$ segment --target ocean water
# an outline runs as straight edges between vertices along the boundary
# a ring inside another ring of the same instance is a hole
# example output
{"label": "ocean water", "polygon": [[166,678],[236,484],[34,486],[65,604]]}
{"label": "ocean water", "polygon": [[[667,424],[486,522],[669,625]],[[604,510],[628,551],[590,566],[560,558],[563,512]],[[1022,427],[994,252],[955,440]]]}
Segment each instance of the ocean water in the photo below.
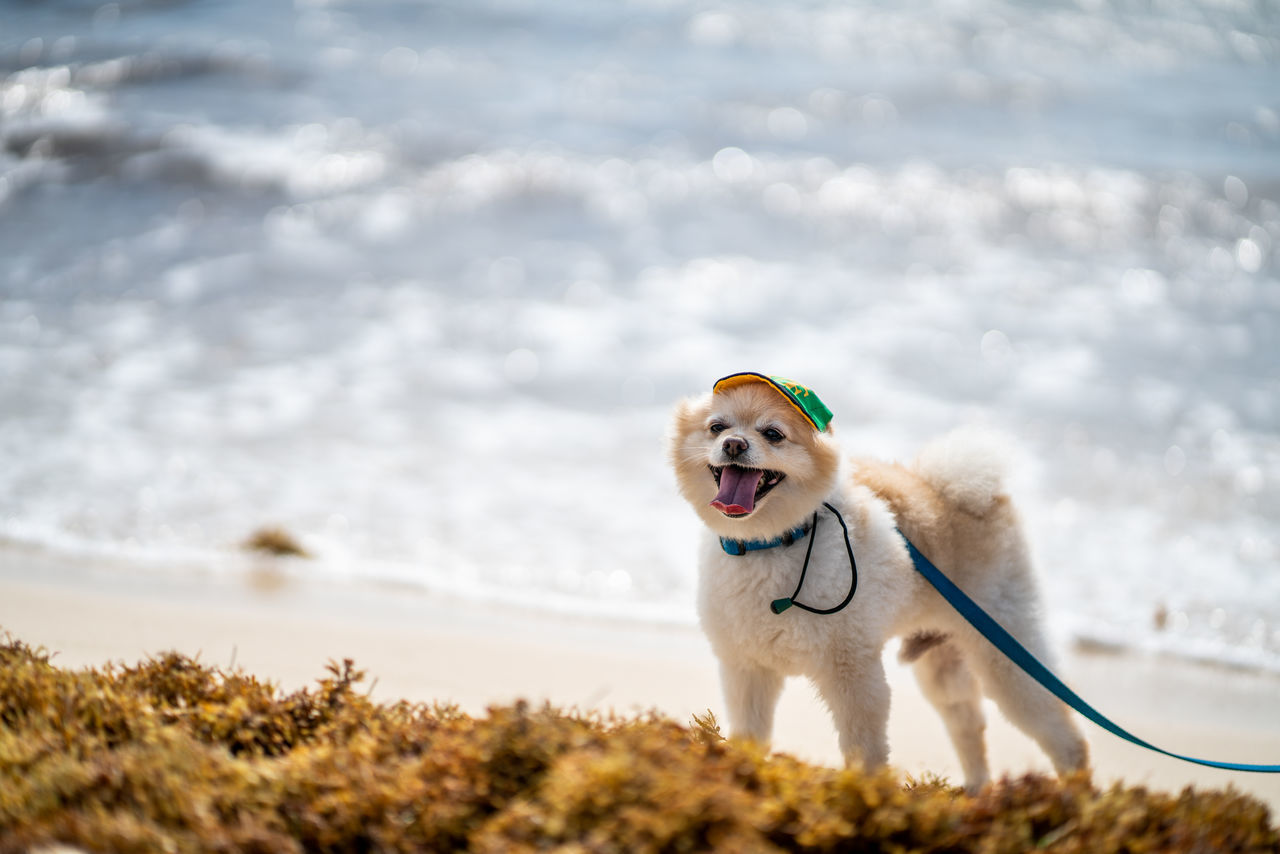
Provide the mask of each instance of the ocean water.
{"label": "ocean water", "polygon": [[850,450],[905,459],[926,439],[960,424],[985,423],[1018,439],[1016,487],[1037,553],[1050,623],[1060,638],[1280,671],[1280,4],[1273,0],[750,2],[746,0],[360,0],[0,3],[0,544],[85,556],[120,556],[156,572],[239,572],[251,564],[238,545],[263,524],[289,529],[316,557],[287,564],[291,575],[410,585],[430,593],[623,618],[693,622],[695,522],[663,463],[663,436],[671,403],[738,369],[785,374],[820,392]]}

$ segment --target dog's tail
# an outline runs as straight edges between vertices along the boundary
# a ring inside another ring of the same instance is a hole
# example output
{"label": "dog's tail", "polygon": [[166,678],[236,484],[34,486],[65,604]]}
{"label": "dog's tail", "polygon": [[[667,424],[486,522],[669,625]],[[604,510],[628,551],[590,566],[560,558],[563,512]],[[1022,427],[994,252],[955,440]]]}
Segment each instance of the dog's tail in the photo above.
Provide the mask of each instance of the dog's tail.
{"label": "dog's tail", "polygon": [[1005,483],[1012,447],[1008,440],[996,433],[976,428],[960,428],[928,444],[914,462],[913,468],[921,477],[962,510],[978,517],[986,515],[998,498],[1007,495]]}

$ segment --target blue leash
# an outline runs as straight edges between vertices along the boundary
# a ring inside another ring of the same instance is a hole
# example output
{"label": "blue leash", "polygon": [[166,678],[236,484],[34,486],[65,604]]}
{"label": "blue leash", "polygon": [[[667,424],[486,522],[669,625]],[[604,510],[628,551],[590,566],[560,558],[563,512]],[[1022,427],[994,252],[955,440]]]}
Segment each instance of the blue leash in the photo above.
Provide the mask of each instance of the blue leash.
{"label": "blue leash", "polygon": [[903,535],[916,570],[972,625],[1001,652],[1049,691],[1072,708],[1107,731],[1127,741],[1164,755],[1199,765],[1235,771],[1266,773],[1280,773],[1280,765],[1264,765],[1222,762],[1194,758],[1167,751],[1131,734],[1097,711],[1069,688],[1009,633],[935,566]]}

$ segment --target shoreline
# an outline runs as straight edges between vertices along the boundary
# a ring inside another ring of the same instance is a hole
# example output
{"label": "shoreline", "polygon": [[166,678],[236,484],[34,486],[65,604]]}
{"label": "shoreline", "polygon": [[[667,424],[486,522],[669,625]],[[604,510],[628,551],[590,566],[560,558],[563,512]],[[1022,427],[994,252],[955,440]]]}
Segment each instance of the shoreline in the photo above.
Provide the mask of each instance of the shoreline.
{"label": "shoreline", "polygon": [[[0,630],[54,653],[63,668],[129,663],[172,649],[223,668],[237,667],[290,691],[322,678],[326,661],[350,658],[367,674],[365,687],[376,701],[453,702],[470,715],[522,699],[563,708],[630,715],[656,711],[684,724],[709,709],[724,721],[716,662],[701,632],[694,627],[551,615],[458,601],[418,591],[327,581],[305,582],[271,573],[268,560],[252,575],[129,573],[126,564],[95,571],[86,561],[0,547]],[[1090,702],[1133,733],[1167,750],[1213,760],[1280,762],[1280,677],[1133,654],[1067,651],[1060,656],[1062,677]],[[1138,748],[1081,719],[1082,730],[1090,744],[1095,785],[1104,788],[1116,780],[1174,793],[1186,786],[1236,789],[1259,797],[1280,815],[1280,775],[1244,774],[1194,765]],[[959,766],[939,719],[922,698],[907,667],[885,661],[894,701],[889,730],[892,765],[903,775],[960,778]],[[828,715],[804,680],[789,680],[778,709],[773,749],[816,763],[838,766],[841,761]],[[993,776],[1051,771],[1043,753],[988,705],[988,740]]]}

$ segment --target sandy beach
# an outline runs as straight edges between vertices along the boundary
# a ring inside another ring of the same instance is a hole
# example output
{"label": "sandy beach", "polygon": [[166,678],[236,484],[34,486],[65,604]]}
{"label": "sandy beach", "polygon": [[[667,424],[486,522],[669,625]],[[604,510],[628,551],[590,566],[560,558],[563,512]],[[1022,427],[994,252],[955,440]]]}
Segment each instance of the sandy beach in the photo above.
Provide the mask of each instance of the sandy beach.
{"label": "sandy beach", "polygon": [[[179,650],[214,665],[239,667],[291,690],[322,676],[326,660],[352,658],[366,673],[375,699],[452,702],[473,713],[521,698],[568,708],[610,710],[627,715],[654,709],[682,722],[709,708],[723,718],[714,657],[697,628],[560,617],[449,601],[415,590],[290,580],[267,569],[250,575],[169,574],[63,559],[25,550],[0,549],[0,628],[27,643],[46,647],[65,668],[135,660],[166,650]],[[1061,669],[1064,679],[1102,711],[1141,737],[1172,751],[1213,759],[1253,762],[1280,762],[1280,678],[1139,656],[1064,651]],[[1189,785],[1246,790],[1280,810],[1280,776],[1224,772],[1175,760],[1129,745],[1082,720],[1092,750],[1095,780],[1101,786],[1116,780],[1172,792]],[[919,694],[909,671],[890,660],[887,665],[894,698],[890,732],[892,764],[908,775],[935,773],[959,780],[959,768],[941,725]],[[839,763],[834,733],[824,709],[803,681],[788,683],[779,711],[774,748],[820,763]],[[989,743],[995,775],[1049,769],[1039,750],[989,708]]]}

